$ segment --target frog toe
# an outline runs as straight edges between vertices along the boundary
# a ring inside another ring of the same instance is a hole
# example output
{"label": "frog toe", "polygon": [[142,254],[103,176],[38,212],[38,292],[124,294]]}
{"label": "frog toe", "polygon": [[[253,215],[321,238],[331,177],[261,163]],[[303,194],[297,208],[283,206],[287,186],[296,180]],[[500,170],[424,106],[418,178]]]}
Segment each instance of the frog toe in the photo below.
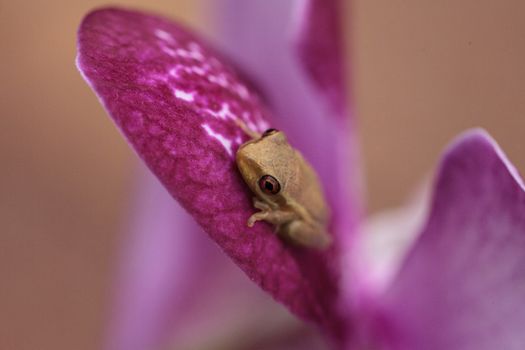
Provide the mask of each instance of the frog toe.
{"label": "frog toe", "polygon": [[268,215],[267,212],[258,212],[250,216],[247,222],[247,226],[249,227],[253,227],[256,222],[259,221],[264,220],[267,216]]}

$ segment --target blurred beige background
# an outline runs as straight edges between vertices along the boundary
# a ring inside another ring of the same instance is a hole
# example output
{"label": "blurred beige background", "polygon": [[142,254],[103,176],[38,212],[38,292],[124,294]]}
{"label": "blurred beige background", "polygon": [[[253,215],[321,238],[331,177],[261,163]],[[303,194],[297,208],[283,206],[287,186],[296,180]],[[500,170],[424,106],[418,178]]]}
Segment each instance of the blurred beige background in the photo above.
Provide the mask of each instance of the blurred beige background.
{"label": "blurred beige background", "polygon": [[452,1],[412,0],[392,1],[384,0],[355,0],[351,9],[353,18],[347,29],[353,37],[354,86],[369,196],[369,205],[372,210],[398,204],[411,188],[427,173],[434,170],[439,154],[450,139],[461,131],[471,127],[482,126],[494,136],[519,169],[525,169],[525,2],[518,0],[487,1],[471,0]]}
{"label": "blurred beige background", "polygon": [[[2,1],[0,7],[1,92],[0,157],[3,165],[0,174],[0,349],[96,349],[99,343],[117,236],[133,185],[134,156],[74,67],[76,29],[83,15],[90,9],[105,3],[101,1],[34,1],[30,4]],[[441,150],[454,135],[471,126],[484,126],[493,134],[520,170],[525,169],[525,97],[525,3],[517,0],[492,1],[356,0],[348,8],[349,49],[353,57],[353,80],[369,197],[368,206],[372,211],[399,204],[424,175],[433,170]],[[112,2],[156,11],[181,19],[204,32],[206,23],[193,1],[137,1]]]}

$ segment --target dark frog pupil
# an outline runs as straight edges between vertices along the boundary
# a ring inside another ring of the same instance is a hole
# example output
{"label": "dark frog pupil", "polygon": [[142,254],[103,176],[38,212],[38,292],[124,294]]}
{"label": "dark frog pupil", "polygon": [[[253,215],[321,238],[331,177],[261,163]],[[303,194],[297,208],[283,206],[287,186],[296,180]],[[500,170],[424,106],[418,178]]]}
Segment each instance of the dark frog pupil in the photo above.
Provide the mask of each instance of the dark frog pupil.
{"label": "dark frog pupil", "polygon": [[280,192],[280,185],[278,181],[273,176],[269,175],[265,175],[260,178],[259,182],[259,186],[262,191],[267,194],[270,194],[274,195]]}

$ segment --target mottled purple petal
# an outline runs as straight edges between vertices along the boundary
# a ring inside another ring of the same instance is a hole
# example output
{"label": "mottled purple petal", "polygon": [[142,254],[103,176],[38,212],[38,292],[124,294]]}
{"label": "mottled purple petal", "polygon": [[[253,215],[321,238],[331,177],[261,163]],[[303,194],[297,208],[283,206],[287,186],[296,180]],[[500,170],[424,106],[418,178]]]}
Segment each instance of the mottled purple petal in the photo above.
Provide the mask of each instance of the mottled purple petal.
{"label": "mottled purple petal", "polygon": [[378,338],[383,338],[389,349],[468,350],[525,349],[525,334],[522,329],[525,322],[525,189],[516,171],[492,139],[483,131],[473,131],[462,136],[450,148],[444,157],[437,180],[430,216],[420,238],[413,247],[396,278],[380,300],[375,324]]}
{"label": "mottled purple petal", "polygon": [[309,75],[316,85],[319,94],[324,95],[336,111],[336,116],[345,117],[348,96],[345,81],[347,77],[344,62],[344,47],[345,43],[343,25],[343,2],[339,0],[300,0],[299,4],[298,25],[296,37],[297,52],[300,60]]}
{"label": "mottled purple petal", "polygon": [[336,282],[333,267],[328,265],[330,253],[322,254],[288,246],[278,239],[269,225],[261,223],[250,229],[246,227],[246,221],[254,211],[249,190],[242,180],[235,166],[234,157],[237,147],[248,138],[236,124],[235,120],[242,120],[251,128],[261,131],[268,126],[269,115],[257,96],[220,57],[201,40],[177,24],[156,16],[118,9],[104,9],[92,13],[85,18],[79,30],[79,67],[115,121],[137,152],[169,191],[196,220],[199,224],[248,275],[253,280],[303,318],[315,321],[335,334],[340,330],[335,305]]}

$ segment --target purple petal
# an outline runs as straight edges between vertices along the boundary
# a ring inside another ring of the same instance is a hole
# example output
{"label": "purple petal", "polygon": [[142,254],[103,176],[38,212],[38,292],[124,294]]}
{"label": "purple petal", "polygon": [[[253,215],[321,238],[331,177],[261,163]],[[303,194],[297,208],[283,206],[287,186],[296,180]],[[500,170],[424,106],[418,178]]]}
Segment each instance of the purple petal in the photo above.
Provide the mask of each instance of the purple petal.
{"label": "purple petal", "polygon": [[327,99],[333,106],[338,116],[344,116],[346,109],[347,92],[345,81],[344,53],[343,20],[342,16],[344,12],[342,0],[303,0],[299,2],[300,8],[299,22],[296,43],[299,57],[304,67],[316,85],[319,94],[325,95]]}
{"label": "purple petal", "polygon": [[136,201],[137,205],[126,230],[130,232],[123,239],[125,243],[122,254],[109,330],[107,349],[153,349],[165,342],[175,323],[184,324],[184,317],[187,316],[188,303],[199,286],[199,275],[205,272],[209,263],[220,261],[220,257],[215,250],[206,243],[205,237],[201,236],[198,227],[191,218],[179,208],[173,200],[151,175],[145,176]]}
{"label": "purple petal", "polygon": [[348,288],[346,296],[352,295],[355,297],[377,295],[390,285],[391,281],[395,277],[409,250],[417,239],[428,216],[431,191],[430,181],[426,181],[417,190],[404,206],[383,211],[371,216],[361,225],[359,237],[355,242],[353,248],[347,255],[347,277],[352,280],[346,283]]}
{"label": "purple petal", "polygon": [[425,228],[409,254],[397,277],[380,300],[380,315],[376,320],[377,331],[391,349],[459,349],[464,350],[525,349],[525,334],[522,329],[525,322],[525,202],[524,186],[516,171],[492,139],[484,131],[474,131],[466,134],[453,144],[444,157],[437,180],[431,212]]}
{"label": "purple petal", "polygon": [[269,115],[254,92],[242,82],[232,68],[224,64],[219,56],[202,41],[175,23],[153,15],[118,9],[103,9],[92,13],[85,18],[79,30],[79,67],[115,121],[137,152],[169,191],[196,220],[199,224],[248,275],[252,279],[301,317],[317,322],[337,333],[339,321],[335,311],[335,277],[329,262],[330,253],[322,254],[291,247],[279,240],[269,225],[259,224],[252,229],[246,227],[247,218],[254,212],[249,191],[237,171],[234,160],[235,151],[240,144],[248,139],[234,121],[241,120],[254,129],[261,131],[267,127]]}

